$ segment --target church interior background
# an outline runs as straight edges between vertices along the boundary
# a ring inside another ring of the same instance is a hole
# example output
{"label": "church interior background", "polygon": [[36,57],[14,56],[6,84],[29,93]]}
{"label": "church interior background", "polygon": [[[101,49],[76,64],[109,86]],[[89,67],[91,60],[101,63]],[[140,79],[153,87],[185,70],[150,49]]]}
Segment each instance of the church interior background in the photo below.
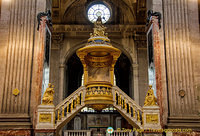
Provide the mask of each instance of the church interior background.
{"label": "church interior background", "polygon": [[114,130],[112,136],[189,136],[200,136],[200,34],[200,0],[0,0],[0,136],[27,136],[31,135],[40,136],[57,136],[61,135],[68,136],[108,136],[107,128],[111,126]]}

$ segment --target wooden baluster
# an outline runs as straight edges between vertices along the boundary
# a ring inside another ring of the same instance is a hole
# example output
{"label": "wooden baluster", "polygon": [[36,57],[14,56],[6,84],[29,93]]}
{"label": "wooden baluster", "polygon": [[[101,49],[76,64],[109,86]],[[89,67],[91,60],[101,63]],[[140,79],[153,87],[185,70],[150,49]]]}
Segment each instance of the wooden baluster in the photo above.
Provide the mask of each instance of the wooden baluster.
{"label": "wooden baluster", "polygon": [[77,105],[80,105],[80,97],[81,96],[77,95]]}
{"label": "wooden baluster", "polygon": [[60,118],[60,109],[58,109],[57,115],[57,119],[59,122]]}
{"label": "wooden baluster", "polygon": [[76,104],[77,100],[75,98],[74,103],[74,108],[76,108]]}
{"label": "wooden baluster", "polygon": [[124,108],[126,111],[127,113],[127,106],[125,98],[124,100]]}
{"label": "wooden baluster", "polygon": [[81,103],[80,103],[82,106],[83,96],[83,92],[81,92]]}
{"label": "wooden baluster", "polygon": [[121,96],[120,94],[119,100],[119,104],[121,107]]}
{"label": "wooden baluster", "polygon": [[120,105],[120,95],[118,95],[118,105]]}
{"label": "wooden baluster", "polygon": [[135,107],[133,105],[133,117],[135,118],[136,117],[135,114]]}
{"label": "wooden baluster", "polygon": [[69,111],[69,102],[67,102],[67,111],[66,111],[68,115]]}
{"label": "wooden baluster", "polygon": [[137,112],[137,121],[140,122],[140,113],[138,109]]}
{"label": "wooden baluster", "polygon": [[62,118],[64,118],[64,104],[62,107]]}
{"label": "wooden baluster", "polygon": [[71,106],[71,113],[73,109],[73,101],[72,99]]}

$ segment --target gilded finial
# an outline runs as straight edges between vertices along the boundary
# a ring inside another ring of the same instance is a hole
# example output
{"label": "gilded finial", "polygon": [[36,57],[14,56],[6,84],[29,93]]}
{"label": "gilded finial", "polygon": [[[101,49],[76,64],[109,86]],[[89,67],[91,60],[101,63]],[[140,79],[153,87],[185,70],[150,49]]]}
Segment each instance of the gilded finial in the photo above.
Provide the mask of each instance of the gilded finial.
{"label": "gilded finial", "polygon": [[156,96],[155,98],[154,92],[152,88],[152,85],[149,85],[149,89],[145,98],[144,106],[152,106],[157,105],[156,101],[157,102]]}
{"label": "gilded finial", "polygon": [[53,105],[53,95],[55,91],[54,90],[54,86],[50,83],[49,82],[47,89],[46,89],[42,99],[42,104],[45,105]]}

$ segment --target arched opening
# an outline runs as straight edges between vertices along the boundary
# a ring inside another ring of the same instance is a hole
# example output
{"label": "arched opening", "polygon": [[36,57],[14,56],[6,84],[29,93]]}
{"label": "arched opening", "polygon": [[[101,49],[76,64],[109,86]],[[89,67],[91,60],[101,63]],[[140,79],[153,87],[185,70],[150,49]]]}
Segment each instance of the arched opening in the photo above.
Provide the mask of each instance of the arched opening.
{"label": "arched opening", "polygon": [[82,64],[80,60],[76,54],[75,52],[68,60],[66,64],[67,65],[66,72],[66,88],[65,97],[69,96],[72,93],[78,89],[81,85],[83,72],[83,68]]}
{"label": "arched opening", "polygon": [[123,52],[117,61],[115,67],[115,71],[116,85],[123,91],[128,95],[130,96],[132,92],[131,93],[132,85],[131,87],[132,83],[131,84],[132,80],[132,67],[130,61],[127,56],[126,56]]}
{"label": "arched opening", "polygon": [[[132,67],[129,58],[123,53],[122,53],[115,65],[115,81],[116,85],[128,95],[130,96],[132,93]],[[65,97],[69,96],[72,93],[76,90],[82,85],[83,85],[83,67],[81,62],[75,52],[68,60],[66,66],[67,64],[66,79],[66,88],[67,92],[65,92]]]}

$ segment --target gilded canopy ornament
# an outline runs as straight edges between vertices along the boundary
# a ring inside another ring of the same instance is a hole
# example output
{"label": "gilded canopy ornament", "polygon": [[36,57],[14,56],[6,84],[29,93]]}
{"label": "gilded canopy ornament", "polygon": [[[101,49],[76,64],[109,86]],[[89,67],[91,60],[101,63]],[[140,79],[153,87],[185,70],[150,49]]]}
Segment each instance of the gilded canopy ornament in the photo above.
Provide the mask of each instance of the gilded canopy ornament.
{"label": "gilded canopy ornament", "polygon": [[106,37],[105,36],[107,37],[107,33],[105,33],[106,28],[107,27],[103,26],[101,18],[101,16],[99,16],[97,20],[94,24],[94,29],[93,27],[94,32],[90,34],[91,37],[100,36]]}
{"label": "gilded canopy ornament", "polygon": [[157,105],[156,101],[157,103],[157,98],[155,97],[154,92],[152,88],[152,85],[149,85],[149,89],[145,98],[144,106],[153,106]]}
{"label": "gilded canopy ornament", "polygon": [[42,99],[42,104],[45,105],[53,105],[53,95],[55,91],[54,90],[54,86],[50,83],[49,82],[47,89],[46,89]]}

